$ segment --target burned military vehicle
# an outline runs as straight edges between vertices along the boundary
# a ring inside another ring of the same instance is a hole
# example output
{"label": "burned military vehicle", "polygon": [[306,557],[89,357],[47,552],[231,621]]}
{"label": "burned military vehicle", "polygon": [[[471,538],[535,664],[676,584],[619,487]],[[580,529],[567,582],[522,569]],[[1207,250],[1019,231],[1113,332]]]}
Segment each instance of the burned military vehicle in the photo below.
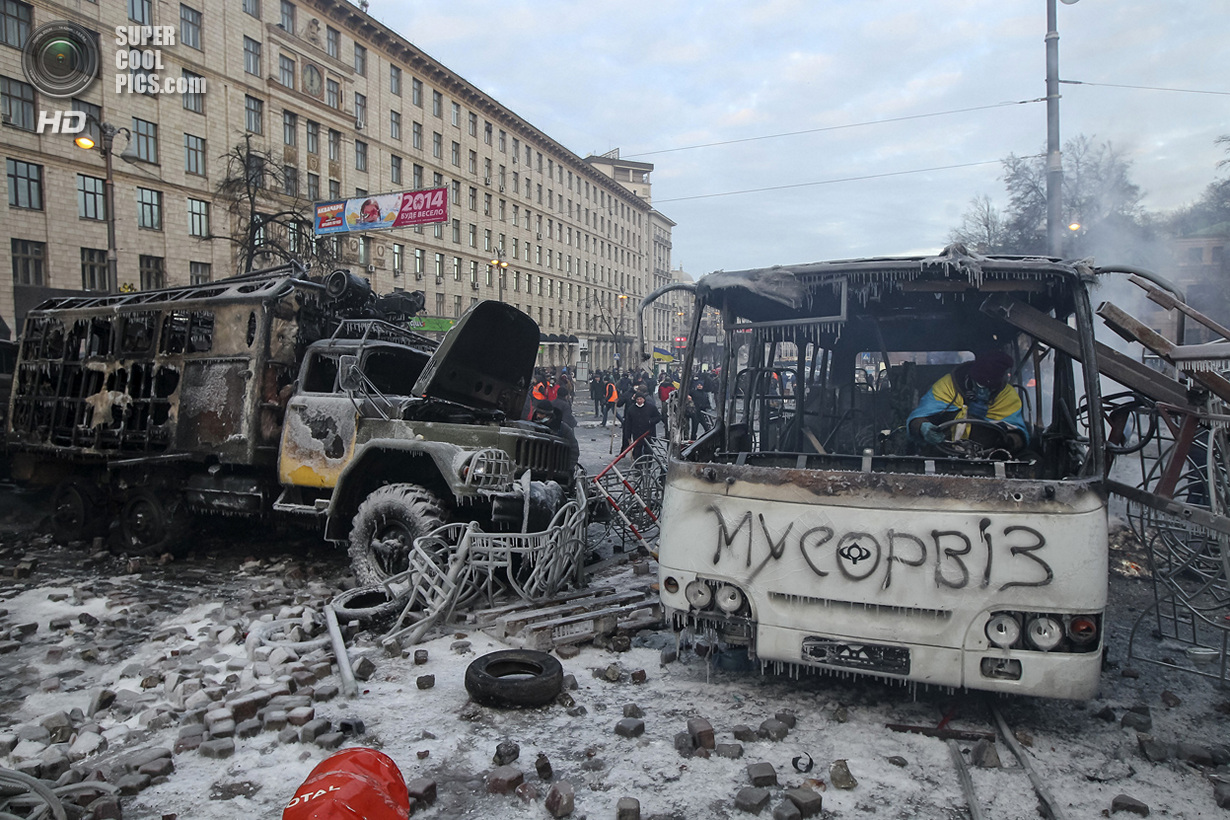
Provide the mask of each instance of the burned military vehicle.
{"label": "burned military vehicle", "polygon": [[[676,626],[721,646],[746,653],[766,667],[872,675],[889,680],[1069,698],[1091,697],[1101,672],[1108,563],[1104,433],[1098,412],[1098,358],[1088,292],[1094,269],[1053,259],[978,256],[954,245],[937,257],[864,259],[711,274],[695,284],[695,309],[685,367],[699,366],[696,344],[703,310],[717,308],[724,324],[724,352],[712,363],[721,370],[715,425],[693,443],[681,439],[685,424],[675,424],[664,491],[659,549],[661,598]],[[1015,411],[1015,427],[947,391],[951,411],[927,440],[908,424],[946,382],[984,351],[1004,365],[999,397]]]}
{"label": "burned military vehicle", "polygon": [[321,521],[327,540],[349,544],[357,575],[370,584],[399,571],[410,540],[448,521],[477,521],[486,527],[515,529],[550,516],[567,499],[559,484],[571,482],[576,461],[566,441],[539,424],[521,420],[540,330],[530,317],[500,302],[479,302],[460,319],[440,344],[403,326],[423,302],[403,293],[375,299],[365,281],[337,270],[322,283],[308,280],[299,267],[285,267],[199,286],[47,301],[27,315],[11,396],[9,439],[16,481],[54,488],[52,528],[63,539],[109,536],[114,549],[133,554],[155,554],[179,549],[192,514],[266,516],[277,513]]}

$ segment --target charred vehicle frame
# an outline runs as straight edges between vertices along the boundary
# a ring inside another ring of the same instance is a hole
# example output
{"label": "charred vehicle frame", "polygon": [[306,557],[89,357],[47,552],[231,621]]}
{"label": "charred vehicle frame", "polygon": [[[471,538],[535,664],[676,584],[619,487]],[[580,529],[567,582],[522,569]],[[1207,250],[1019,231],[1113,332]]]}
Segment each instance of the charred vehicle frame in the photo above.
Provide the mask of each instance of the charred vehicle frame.
{"label": "charred vehicle frame", "polygon": [[[1104,430],[1081,423],[1082,407],[1099,406],[1099,377],[1088,290],[1095,272],[1087,266],[1042,258],[984,257],[954,245],[938,256],[855,260],[712,274],[698,281],[684,372],[694,365],[702,312],[720,309],[726,333],[715,426],[693,443],[682,439],[682,412],[673,434],[663,500],[659,549],[661,598],[675,626],[724,646],[744,649],[765,667],[873,675],[890,680],[1070,698],[1091,697],[1100,678],[1107,562]],[[1030,444],[1020,453],[1000,447],[932,448],[908,434],[905,419],[934,382],[974,353],[990,347],[1012,356],[1011,380],[1022,403]],[[1016,318],[1027,313],[1045,324],[1047,334],[1030,335]]]}

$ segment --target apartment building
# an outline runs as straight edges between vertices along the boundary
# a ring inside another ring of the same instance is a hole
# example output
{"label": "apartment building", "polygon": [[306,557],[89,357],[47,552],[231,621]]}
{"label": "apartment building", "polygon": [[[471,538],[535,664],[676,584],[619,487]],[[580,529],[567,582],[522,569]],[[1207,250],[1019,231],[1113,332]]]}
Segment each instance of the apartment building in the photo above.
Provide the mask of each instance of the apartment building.
{"label": "apartment building", "polygon": [[[669,221],[651,209],[646,163],[637,184],[626,183],[569,150],[346,0],[0,0],[0,148],[5,156],[8,209],[2,240],[12,249],[12,286],[0,288],[0,315],[12,328],[33,305],[54,294],[145,289],[210,281],[236,274],[235,215],[216,190],[227,173],[225,157],[247,139],[279,164],[285,190],[269,191],[262,208],[445,186],[450,194],[449,222],[345,236],[335,240],[342,265],[367,278],[376,292],[423,290],[428,317],[440,328],[480,298],[503,298],[538,321],[544,337],[540,365],[576,365],[582,350],[593,368],[628,362],[626,331],[619,323],[654,286],[659,266],[669,271]],[[70,21],[98,36],[99,78],[68,100],[42,94],[23,74],[22,53],[32,33],[50,21]],[[51,133],[45,113],[63,110],[89,114],[87,133],[113,132],[110,160],[114,209],[107,209],[107,156],[74,145],[74,134]],[[171,89],[148,94],[153,78]],[[113,278],[106,263],[111,250],[117,259]]]}

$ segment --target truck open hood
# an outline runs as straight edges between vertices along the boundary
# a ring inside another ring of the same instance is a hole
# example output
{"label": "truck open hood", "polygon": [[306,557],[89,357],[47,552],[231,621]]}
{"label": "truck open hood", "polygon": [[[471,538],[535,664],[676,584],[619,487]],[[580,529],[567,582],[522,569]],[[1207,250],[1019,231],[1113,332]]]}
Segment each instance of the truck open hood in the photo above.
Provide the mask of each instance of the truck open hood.
{"label": "truck open hood", "polygon": [[538,324],[523,312],[502,302],[484,300],[471,307],[447,334],[431,358],[414,386],[414,395],[461,403],[472,407],[500,410],[509,418],[520,418],[528,392],[540,336]]}

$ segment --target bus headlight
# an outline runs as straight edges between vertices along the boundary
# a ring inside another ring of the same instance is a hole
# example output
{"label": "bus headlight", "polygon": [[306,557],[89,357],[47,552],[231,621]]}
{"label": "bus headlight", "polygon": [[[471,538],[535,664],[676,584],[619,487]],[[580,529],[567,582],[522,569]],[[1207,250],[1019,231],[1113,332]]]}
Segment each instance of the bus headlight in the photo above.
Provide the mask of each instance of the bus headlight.
{"label": "bus headlight", "polygon": [[1065,631],[1061,623],[1053,617],[1045,615],[1041,615],[1030,619],[1026,629],[1026,633],[1030,643],[1035,647],[1043,651],[1049,651],[1055,648],[1064,637]]}
{"label": "bus headlight", "polygon": [[993,615],[987,624],[985,630],[988,640],[994,645],[1001,648],[1009,648],[1017,644],[1021,635],[1020,623],[1016,617],[1008,613],[1001,612]]}
{"label": "bus headlight", "polygon": [[1096,641],[1098,634],[1098,627],[1097,622],[1093,617],[1077,615],[1072,617],[1068,623],[1067,632],[1069,638],[1075,643],[1081,645],[1086,645]]}
{"label": "bus headlight", "polygon": [[704,582],[698,579],[691,582],[685,587],[685,596],[690,606],[696,609],[704,609],[710,606],[712,602],[713,594],[711,588]]}
{"label": "bus headlight", "polygon": [[738,611],[742,607],[744,600],[744,594],[737,588],[730,585],[724,585],[717,591],[716,598],[717,607],[723,612],[727,614],[732,614]]}

